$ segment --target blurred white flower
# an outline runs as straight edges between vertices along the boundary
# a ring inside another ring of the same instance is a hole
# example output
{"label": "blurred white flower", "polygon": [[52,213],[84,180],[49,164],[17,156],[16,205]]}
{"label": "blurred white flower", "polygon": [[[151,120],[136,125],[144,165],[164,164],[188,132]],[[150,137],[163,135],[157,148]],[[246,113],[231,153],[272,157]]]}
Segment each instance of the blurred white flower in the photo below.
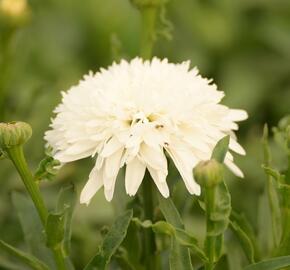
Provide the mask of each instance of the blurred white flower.
{"label": "blurred white flower", "polygon": [[[150,173],[152,178],[163,197],[169,197],[169,190],[166,180],[168,172],[166,154],[172,159],[182,178],[190,194],[200,195],[200,187],[193,178],[192,169],[201,160],[209,160],[213,148],[218,141],[227,134],[231,134],[230,149],[244,156],[245,152],[236,141],[233,131],[238,129],[236,122],[247,118],[247,113],[242,110],[233,110],[219,103],[224,95],[211,81],[201,77],[196,68],[189,70],[190,63],[186,62],[179,64],[168,63],[167,59],[161,60],[155,58],[151,61],[143,61],[138,57],[129,62],[123,60],[119,64],[115,63],[107,69],[102,69],[95,74],[91,73],[85,77],[78,85],[63,93],[62,103],[55,109],[56,117],[52,120],[51,129],[45,133],[45,138],[54,151],[54,157],[63,163],[97,155],[96,163],[90,174],[89,179],[81,194],[81,203],[89,203],[94,195],[103,185],[106,199],[110,201],[113,196],[117,175],[120,168],[126,164],[125,184],[126,192],[131,196],[135,195],[143,179],[146,168]],[[243,177],[242,171],[233,163],[233,156],[228,152],[225,159],[225,163],[236,175]]]}
{"label": "blurred white flower", "polygon": [[0,13],[2,13],[6,15],[7,16],[14,17],[18,17],[22,16],[26,14],[28,10],[27,1],[25,0],[0,0]]}

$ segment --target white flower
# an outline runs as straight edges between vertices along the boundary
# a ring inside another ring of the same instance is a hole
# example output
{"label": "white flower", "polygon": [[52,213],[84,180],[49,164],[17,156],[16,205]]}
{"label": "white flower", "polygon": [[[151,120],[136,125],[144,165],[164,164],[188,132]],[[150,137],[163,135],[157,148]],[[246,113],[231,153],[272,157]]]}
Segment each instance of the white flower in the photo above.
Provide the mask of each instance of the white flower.
{"label": "white flower", "polygon": [[[231,134],[230,149],[244,156],[245,152],[236,141],[236,137],[232,131],[238,129],[236,122],[247,118],[247,113],[242,110],[233,110],[219,103],[224,95],[211,81],[201,77],[196,68],[189,70],[190,62],[185,62],[178,64],[168,63],[167,59],[161,60],[155,58],[150,62],[136,58],[129,62],[123,60],[119,64],[115,63],[107,69],[101,69],[99,73],[86,75],[80,83],[63,93],[62,103],[55,109],[56,117],[52,120],[51,129],[45,133],[45,138],[54,151],[54,157],[63,163],[97,155],[96,163],[90,174],[89,179],[81,194],[81,203],[89,203],[94,195],[103,185],[106,199],[110,201],[113,196],[117,175],[120,168],[126,164],[125,184],[126,192],[131,196],[135,195],[143,179],[146,168],[150,173],[152,178],[163,197],[169,197],[169,190],[166,180],[168,172],[166,154],[172,159],[182,178],[190,194],[200,195],[200,187],[193,179],[192,169],[199,161],[209,159],[213,148],[218,141],[227,134]],[[228,152],[225,159],[225,163],[236,175],[243,177],[242,171],[233,163],[233,155]]]}

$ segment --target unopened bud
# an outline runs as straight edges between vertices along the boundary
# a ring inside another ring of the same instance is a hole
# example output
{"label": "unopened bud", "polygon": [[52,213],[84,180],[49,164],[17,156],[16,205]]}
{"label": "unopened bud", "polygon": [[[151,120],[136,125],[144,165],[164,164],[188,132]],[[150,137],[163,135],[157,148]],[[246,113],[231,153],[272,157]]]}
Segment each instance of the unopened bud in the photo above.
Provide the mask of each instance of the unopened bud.
{"label": "unopened bud", "polygon": [[24,122],[11,122],[9,123],[0,123],[0,148],[3,150],[20,145],[22,145],[28,141],[32,134],[32,130],[30,125]]}
{"label": "unopened bud", "polygon": [[222,164],[221,164],[214,159],[210,159],[212,160],[203,161],[199,162],[193,171],[195,180],[199,184],[203,187],[212,187],[216,185],[222,181],[223,179],[223,168]]}

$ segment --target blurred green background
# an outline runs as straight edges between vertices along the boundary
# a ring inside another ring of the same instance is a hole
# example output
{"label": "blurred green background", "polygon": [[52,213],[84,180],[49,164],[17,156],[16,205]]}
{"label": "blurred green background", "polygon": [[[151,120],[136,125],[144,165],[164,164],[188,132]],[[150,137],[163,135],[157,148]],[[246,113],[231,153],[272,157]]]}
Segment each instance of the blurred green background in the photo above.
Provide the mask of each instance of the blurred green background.
{"label": "blurred green background", "polygon": [[[213,78],[218,87],[226,93],[224,103],[228,106],[247,110],[250,118],[241,124],[238,136],[247,153],[247,157],[237,157],[237,162],[245,174],[245,179],[241,180],[228,173],[227,178],[232,196],[233,206],[237,211],[244,212],[254,225],[257,233],[262,241],[268,241],[264,237],[267,232],[267,208],[262,216],[257,214],[259,206],[266,203],[262,196],[265,178],[261,168],[262,158],[261,136],[263,124],[267,122],[271,126],[276,125],[279,119],[290,112],[290,0],[170,0],[167,6],[167,17],[173,25],[171,41],[161,38],[156,42],[154,54],[161,58],[165,57],[174,62],[191,60],[192,66],[197,66],[203,76]],[[121,57],[129,59],[138,55],[140,34],[140,13],[126,0],[88,0],[84,1],[70,0],[50,0],[44,1],[30,0],[28,4],[29,12],[26,19],[14,27],[8,50],[5,42],[15,22],[10,22],[3,14],[0,23],[0,93],[3,103],[0,108],[2,117],[1,121],[22,120],[32,124],[34,135],[26,147],[27,157],[32,168],[36,169],[38,162],[44,157],[44,144],[43,135],[49,124],[53,109],[61,100],[60,92],[75,84],[90,70],[97,71],[99,67],[106,67],[115,59]],[[74,217],[73,238],[73,258],[77,269],[81,269],[94,253],[100,240],[99,230],[103,225],[110,224],[117,214],[121,212],[128,198],[123,191],[122,174],[112,204],[106,203],[102,191],[96,195],[89,207],[78,204]],[[9,160],[0,160],[0,238],[19,247],[24,246],[21,228],[11,201],[11,192],[17,190],[24,193],[24,188]],[[87,159],[67,165],[63,168],[55,181],[43,183],[42,189],[50,209],[54,206],[58,191],[65,182],[74,182],[79,193],[86,181],[93,162]],[[202,213],[195,201],[186,191],[182,181],[177,181],[173,192],[175,201],[181,210],[187,227],[196,237],[201,237],[204,230]],[[274,164],[280,169],[287,163],[280,148],[274,146]],[[231,234],[227,240],[233,256],[238,260],[244,260],[242,253],[231,241]],[[0,253],[0,269],[6,269],[7,255]],[[180,177],[173,169],[168,181],[172,183]],[[264,243],[265,254],[270,243]]]}

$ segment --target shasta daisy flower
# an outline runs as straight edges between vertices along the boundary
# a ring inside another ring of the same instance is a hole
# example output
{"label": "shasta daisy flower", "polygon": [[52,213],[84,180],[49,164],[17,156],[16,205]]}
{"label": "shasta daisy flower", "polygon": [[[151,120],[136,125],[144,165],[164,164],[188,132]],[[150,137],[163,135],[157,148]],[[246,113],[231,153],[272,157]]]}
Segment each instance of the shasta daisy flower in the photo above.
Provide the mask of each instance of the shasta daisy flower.
{"label": "shasta daisy flower", "polygon": [[[168,172],[166,155],[172,159],[182,178],[189,193],[199,195],[200,187],[193,178],[192,169],[201,160],[209,160],[213,148],[218,141],[227,134],[231,135],[229,149],[244,156],[245,152],[237,142],[233,131],[239,128],[235,122],[247,119],[247,113],[242,110],[231,109],[219,103],[224,95],[211,81],[201,77],[196,68],[190,70],[190,62],[185,62],[178,64],[168,63],[167,59],[161,60],[155,58],[151,61],[144,61],[137,57],[129,62],[122,60],[119,64],[115,63],[107,69],[102,69],[95,74],[90,73],[77,85],[63,93],[62,103],[55,109],[56,116],[52,121],[50,130],[46,132],[45,138],[54,151],[54,157],[63,163],[70,162],[84,158],[96,156],[96,163],[90,174],[89,179],[81,193],[81,203],[89,203],[94,195],[103,185],[106,199],[110,201],[113,196],[117,175],[120,168],[126,165],[125,182],[126,193],[131,196],[135,195],[142,182],[146,168],[163,197],[169,197],[169,190],[166,180]],[[238,176],[243,177],[242,171],[233,163],[233,155],[228,151],[224,163]]]}

